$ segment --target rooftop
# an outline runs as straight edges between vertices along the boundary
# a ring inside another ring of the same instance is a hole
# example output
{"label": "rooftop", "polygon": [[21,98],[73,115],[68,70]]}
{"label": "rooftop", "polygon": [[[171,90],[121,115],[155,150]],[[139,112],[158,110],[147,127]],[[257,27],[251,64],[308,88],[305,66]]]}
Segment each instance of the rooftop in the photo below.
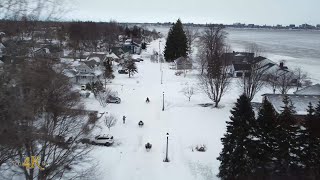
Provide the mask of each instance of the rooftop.
{"label": "rooftop", "polygon": [[314,105],[314,106],[318,104],[320,100],[320,95],[303,95],[289,94],[285,95],[279,94],[264,94],[263,96],[267,97],[268,101],[272,104],[275,110],[279,113],[281,113],[283,105],[284,107],[283,99],[286,95],[292,103],[295,108],[294,110],[296,111],[296,115],[306,115],[307,113],[307,109],[310,102]]}
{"label": "rooftop", "polygon": [[294,93],[294,94],[301,95],[320,95],[320,84],[314,84],[316,85],[309,86],[295,92]]}

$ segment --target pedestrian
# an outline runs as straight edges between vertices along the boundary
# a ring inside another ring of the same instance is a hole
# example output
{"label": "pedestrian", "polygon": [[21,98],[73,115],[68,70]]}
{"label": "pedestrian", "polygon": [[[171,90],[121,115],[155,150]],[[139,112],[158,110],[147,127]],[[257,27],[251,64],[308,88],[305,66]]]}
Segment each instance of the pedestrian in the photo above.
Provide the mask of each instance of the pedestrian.
{"label": "pedestrian", "polygon": [[126,116],[123,116],[123,124],[125,124],[125,122]]}
{"label": "pedestrian", "polygon": [[150,101],[148,97],[147,96],[146,103],[149,103]]}

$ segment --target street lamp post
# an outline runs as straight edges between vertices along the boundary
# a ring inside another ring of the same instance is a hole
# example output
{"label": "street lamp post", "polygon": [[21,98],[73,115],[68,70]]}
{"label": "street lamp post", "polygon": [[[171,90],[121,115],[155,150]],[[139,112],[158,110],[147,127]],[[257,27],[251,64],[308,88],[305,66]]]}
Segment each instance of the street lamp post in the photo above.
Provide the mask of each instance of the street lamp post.
{"label": "street lamp post", "polygon": [[162,69],[162,60],[160,59],[161,55],[160,57],[161,54],[160,51],[161,53],[160,44],[161,40],[159,40],[159,48],[158,59],[160,62],[160,72]]}
{"label": "street lamp post", "polygon": [[163,70],[161,70],[161,84],[163,84]]}
{"label": "street lamp post", "polygon": [[163,94],[163,104],[162,111],[164,111],[164,91]]}
{"label": "street lamp post", "polygon": [[168,141],[169,133],[167,133],[166,136],[167,140],[166,149],[166,159],[165,157],[164,162],[169,162],[168,155]]}

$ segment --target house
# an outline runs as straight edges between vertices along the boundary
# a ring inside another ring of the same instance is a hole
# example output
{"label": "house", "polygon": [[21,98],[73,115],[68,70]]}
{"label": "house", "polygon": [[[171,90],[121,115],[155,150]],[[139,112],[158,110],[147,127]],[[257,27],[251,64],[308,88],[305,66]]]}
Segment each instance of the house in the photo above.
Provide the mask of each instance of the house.
{"label": "house", "polygon": [[295,92],[294,93],[294,94],[299,95],[318,95],[316,96],[320,95],[320,84],[314,84],[316,85],[309,86]]}
{"label": "house", "polygon": [[129,51],[130,54],[140,54],[141,52],[141,48],[139,44],[130,39],[128,39],[128,41],[127,39],[123,45],[123,48],[126,52],[126,50]]}
{"label": "house", "polygon": [[103,61],[106,62],[110,62],[108,63],[112,62],[110,63],[114,62],[112,61],[119,62],[120,59],[115,53],[111,52],[112,53],[108,53],[104,58]]}
{"label": "house", "polygon": [[177,70],[181,70],[192,69],[192,60],[191,62],[190,58],[180,57],[175,60],[174,61],[176,69]]}
{"label": "house", "polygon": [[247,74],[250,70],[251,69],[251,65],[250,64],[246,64],[242,63],[240,64],[234,64],[231,66],[231,70],[228,72],[233,75],[231,76],[234,77],[241,77],[249,75]]}
{"label": "house", "polygon": [[121,59],[122,57],[123,59],[123,54],[128,51],[126,50],[121,47],[112,47],[111,49],[111,53],[113,53],[118,57]]}
{"label": "house", "polygon": [[272,105],[274,108],[276,112],[280,114],[284,105],[283,100],[285,96],[287,96],[294,107],[295,113],[296,111],[295,116],[300,122],[303,121],[308,112],[307,111],[309,103],[311,103],[314,105],[318,104],[320,100],[320,95],[316,95],[296,94],[289,94],[285,95],[281,94],[263,94],[265,95],[261,95],[268,100]]}
{"label": "house", "polygon": [[73,68],[76,70],[76,76],[75,74],[76,79],[76,83],[82,84],[86,84],[86,83],[98,81],[103,73],[100,67],[96,61],[92,60],[91,61],[79,62],[80,63]]}

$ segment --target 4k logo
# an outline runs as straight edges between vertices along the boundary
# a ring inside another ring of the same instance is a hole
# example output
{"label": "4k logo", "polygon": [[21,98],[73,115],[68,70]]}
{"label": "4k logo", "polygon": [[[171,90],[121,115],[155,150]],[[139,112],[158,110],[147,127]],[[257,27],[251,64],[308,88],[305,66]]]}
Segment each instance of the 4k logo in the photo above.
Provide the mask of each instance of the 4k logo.
{"label": "4k logo", "polygon": [[30,156],[32,157],[27,157],[25,158],[23,163],[21,164],[22,163],[17,163],[18,165],[26,168],[27,169],[33,169],[37,166],[40,170],[44,170],[44,167],[41,166],[40,161],[40,156]]}

